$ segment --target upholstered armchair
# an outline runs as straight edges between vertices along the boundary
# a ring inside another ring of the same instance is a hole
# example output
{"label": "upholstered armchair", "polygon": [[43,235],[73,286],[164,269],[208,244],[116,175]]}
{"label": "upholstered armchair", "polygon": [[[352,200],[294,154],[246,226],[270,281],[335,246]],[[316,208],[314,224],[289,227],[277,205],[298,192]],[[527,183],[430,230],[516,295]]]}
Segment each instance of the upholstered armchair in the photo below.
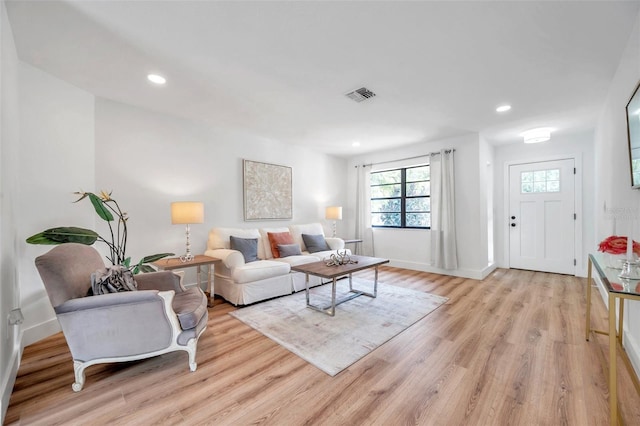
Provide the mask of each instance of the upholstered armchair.
{"label": "upholstered armchair", "polygon": [[81,244],[67,243],[55,247],[47,253],[36,258],[35,262],[71,352],[74,364],[75,381],[71,388],[77,392],[81,390],[85,381],[84,369],[94,364],[137,360],[179,350],[188,352],[190,371],[196,371],[196,347],[198,338],[206,328],[208,317],[206,297],[200,288],[183,289],[178,276],[169,271],[140,274],[135,276],[139,291],[133,291],[87,296],[91,283],[91,274],[105,266],[101,256],[93,247]]}

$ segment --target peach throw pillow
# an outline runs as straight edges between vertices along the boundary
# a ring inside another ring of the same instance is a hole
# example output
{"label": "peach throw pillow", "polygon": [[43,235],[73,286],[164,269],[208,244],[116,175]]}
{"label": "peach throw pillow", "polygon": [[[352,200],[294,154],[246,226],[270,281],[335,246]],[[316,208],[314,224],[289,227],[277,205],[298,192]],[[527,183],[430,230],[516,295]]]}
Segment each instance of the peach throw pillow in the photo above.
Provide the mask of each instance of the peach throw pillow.
{"label": "peach throw pillow", "polygon": [[292,235],[288,232],[276,233],[272,233],[268,232],[267,235],[269,240],[272,253],[274,258],[280,258],[280,255],[278,247],[279,244],[293,244],[294,242]]}

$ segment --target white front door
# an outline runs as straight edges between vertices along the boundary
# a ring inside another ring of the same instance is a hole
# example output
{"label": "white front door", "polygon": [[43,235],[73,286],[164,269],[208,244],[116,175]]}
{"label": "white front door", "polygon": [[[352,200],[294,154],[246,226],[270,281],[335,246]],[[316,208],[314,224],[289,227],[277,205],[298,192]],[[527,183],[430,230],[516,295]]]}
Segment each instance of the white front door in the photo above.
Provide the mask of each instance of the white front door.
{"label": "white front door", "polygon": [[514,165],[509,166],[509,230],[510,236],[509,263],[511,268],[524,269],[575,275],[575,256],[574,252],[575,230],[575,178],[574,159],[560,160]]}

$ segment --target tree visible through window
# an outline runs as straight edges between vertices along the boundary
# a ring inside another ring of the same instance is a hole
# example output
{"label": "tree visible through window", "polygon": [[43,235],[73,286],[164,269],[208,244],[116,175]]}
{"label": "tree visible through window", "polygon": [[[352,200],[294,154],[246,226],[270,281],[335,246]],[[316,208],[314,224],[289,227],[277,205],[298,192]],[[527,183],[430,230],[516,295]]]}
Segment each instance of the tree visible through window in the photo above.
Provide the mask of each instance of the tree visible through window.
{"label": "tree visible through window", "polygon": [[370,173],[371,195],[371,211],[372,227],[417,228],[430,228],[430,170],[429,165],[418,166]]}

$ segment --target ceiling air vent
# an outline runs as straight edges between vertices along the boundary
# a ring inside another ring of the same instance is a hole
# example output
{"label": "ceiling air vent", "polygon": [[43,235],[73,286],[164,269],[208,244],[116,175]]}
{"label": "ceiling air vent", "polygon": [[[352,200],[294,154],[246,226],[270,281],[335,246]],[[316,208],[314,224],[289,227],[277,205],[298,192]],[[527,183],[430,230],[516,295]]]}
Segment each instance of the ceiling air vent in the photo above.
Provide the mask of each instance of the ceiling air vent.
{"label": "ceiling air vent", "polygon": [[364,87],[363,87],[361,88],[360,88],[345,94],[345,96],[357,102],[361,102],[376,96],[375,93]]}

